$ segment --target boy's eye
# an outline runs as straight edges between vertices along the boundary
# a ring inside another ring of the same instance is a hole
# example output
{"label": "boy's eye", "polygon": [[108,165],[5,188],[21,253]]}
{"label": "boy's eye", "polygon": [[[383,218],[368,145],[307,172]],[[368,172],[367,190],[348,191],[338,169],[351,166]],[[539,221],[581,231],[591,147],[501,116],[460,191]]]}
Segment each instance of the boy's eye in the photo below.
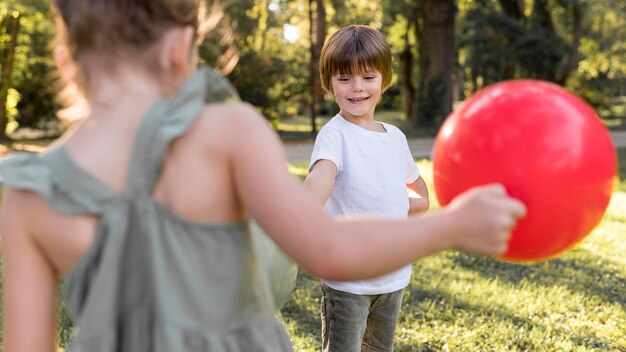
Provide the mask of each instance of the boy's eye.
{"label": "boy's eye", "polygon": [[365,76],[364,79],[368,80],[372,80],[376,78],[375,76]]}
{"label": "boy's eye", "polygon": [[341,82],[349,81],[351,79],[347,77],[340,77],[336,79]]}

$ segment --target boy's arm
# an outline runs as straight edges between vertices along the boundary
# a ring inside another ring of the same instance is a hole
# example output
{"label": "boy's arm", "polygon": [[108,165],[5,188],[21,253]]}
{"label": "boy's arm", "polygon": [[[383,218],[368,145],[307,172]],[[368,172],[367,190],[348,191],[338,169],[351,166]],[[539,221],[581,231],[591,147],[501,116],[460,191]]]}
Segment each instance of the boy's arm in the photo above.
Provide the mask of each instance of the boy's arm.
{"label": "boy's arm", "polygon": [[409,215],[421,214],[425,212],[429,209],[429,194],[428,189],[424,181],[420,175],[413,183],[407,184],[407,188],[409,192]]}
{"label": "boy's arm", "polygon": [[335,183],[335,177],[337,173],[337,169],[335,164],[331,160],[321,159],[314,164],[311,171],[304,181],[304,188],[312,194],[320,203],[323,207],[333,190]]}

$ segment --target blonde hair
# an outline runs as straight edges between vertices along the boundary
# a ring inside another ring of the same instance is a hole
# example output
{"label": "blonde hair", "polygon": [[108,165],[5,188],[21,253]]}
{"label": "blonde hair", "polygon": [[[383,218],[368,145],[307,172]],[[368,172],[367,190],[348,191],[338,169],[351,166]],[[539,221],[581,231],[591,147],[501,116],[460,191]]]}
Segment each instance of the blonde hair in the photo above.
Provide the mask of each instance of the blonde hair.
{"label": "blonde hair", "polygon": [[79,105],[84,100],[85,90],[89,85],[89,74],[88,65],[96,65],[109,71],[115,71],[117,58],[135,58],[147,65],[154,64],[140,55],[157,42],[167,30],[176,27],[192,26],[195,30],[197,38],[202,38],[208,29],[205,2],[201,0],[53,0],[53,14],[55,18],[57,34],[54,44],[55,49],[64,49],[77,68],[74,86],[68,85],[58,96],[71,111],[72,105]]}
{"label": "blonde hair", "polygon": [[382,74],[382,91],[386,90],[390,86],[392,78],[392,56],[389,45],[382,34],[377,29],[364,25],[349,25],[341,28],[332,35],[323,46],[320,59],[320,77],[323,88],[328,92],[332,94],[332,77],[336,75],[351,75],[364,73],[371,69],[377,69]]}

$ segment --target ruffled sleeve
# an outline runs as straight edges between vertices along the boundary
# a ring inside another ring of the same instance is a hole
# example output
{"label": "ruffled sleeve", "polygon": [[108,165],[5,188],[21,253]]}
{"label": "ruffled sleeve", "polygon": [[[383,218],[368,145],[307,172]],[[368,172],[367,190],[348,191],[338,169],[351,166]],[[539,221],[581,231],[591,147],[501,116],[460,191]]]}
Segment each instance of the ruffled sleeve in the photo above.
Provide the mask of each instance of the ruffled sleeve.
{"label": "ruffled sleeve", "polygon": [[63,150],[53,149],[43,154],[24,152],[16,152],[0,159],[0,181],[4,186],[36,193],[45,199],[58,212],[71,215],[80,214],[101,214],[106,207],[116,200],[117,196],[105,187],[82,180],[76,180],[72,173],[76,167],[68,161]]}
{"label": "ruffled sleeve", "polygon": [[0,159],[0,181],[3,185],[18,189],[33,191],[49,199],[51,192],[51,171],[41,159],[38,154],[26,152],[17,152]]}

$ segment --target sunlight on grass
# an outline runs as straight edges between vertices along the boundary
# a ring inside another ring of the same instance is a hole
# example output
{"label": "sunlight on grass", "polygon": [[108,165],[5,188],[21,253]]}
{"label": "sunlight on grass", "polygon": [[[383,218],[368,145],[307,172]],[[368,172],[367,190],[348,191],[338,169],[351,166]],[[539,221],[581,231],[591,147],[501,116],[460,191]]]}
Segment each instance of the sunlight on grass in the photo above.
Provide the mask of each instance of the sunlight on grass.
{"label": "sunlight on grass", "polygon": [[[278,131],[295,132],[303,132],[310,133],[312,130],[311,121],[310,117],[304,116],[297,116],[297,117],[282,119],[276,127]],[[325,117],[321,118],[317,117],[316,120],[316,125],[318,129],[322,127],[329,119]]]}
{"label": "sunlight on grass", "polygon": [[311,125],[303,125],[287,124],[283,122],[280,122],[277,127],[277,129],[281,131],[294,132],[305,132],[309,133],[313,130]]}
{"label": "sunlight on grass", "polygon": [[297,177],[302,181],[304,181],[304,180],[308,174],[308,167],[309,163],[307,162],[301,162],[299,163],[289,163],[288,166],[288,171],[292,174]]}
{"label": "sunlight on grass", "polygon": [[[587,238],[569,251],[551,260],[530,264],[509,263],[486,257],[468,255],[457,251],[446,251],[414,263],[411,283],[404,293],[403,307],[399,319],[395,343],[395,351],[626,351],[626,237],[626,149],[620,149],[618,154],[620,163],[619,176],[613,196],[603,219]],[[319,279],[301,271],[291,297],[279,313],[293,342],[295,351],[320,351]],[[416,162],[430,190],[431,210],[439,207],[433,187],[432,163],[423,159]],[[288,164],[289,172],[302,181],[306,177],[308,162]]]}
{"label": "sunlight on grass", "polygon": [[[395,351],[626,351],[626,195],[623,168],[616,189],[603,220],[586,239],[569,251],[551,260],[530,264],[509,263],[486,257],[468,255],[457,251],[447,251],[421,260],[414,264],[411,283],[404,293],[404,302],[397,330]],[[290,300],[281,311],[280,317],[285,323],[297,351],[320,351],[319,280],[301,272]],[[427,159],[416,161],[429,188],[432,208],[438,207],[432,181],[432,165]],[[306,163],[290,165],[290,171],[302,179],[306,176]],[[626,154],[620,150],[620,162],[623,166]]]}

